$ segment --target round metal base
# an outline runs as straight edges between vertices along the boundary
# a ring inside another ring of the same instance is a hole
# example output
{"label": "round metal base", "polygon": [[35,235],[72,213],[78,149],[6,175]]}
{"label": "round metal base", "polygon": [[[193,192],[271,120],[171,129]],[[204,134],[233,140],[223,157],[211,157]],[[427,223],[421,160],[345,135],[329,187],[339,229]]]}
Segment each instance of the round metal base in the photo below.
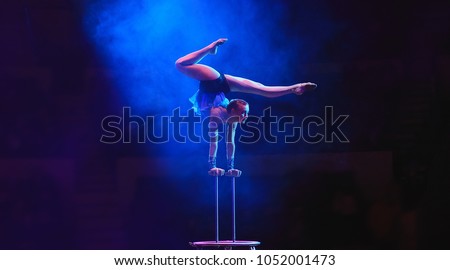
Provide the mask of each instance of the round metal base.
{"label": "round metal base", "polygon": [[230,249],[241,247],[247,247],[252,250],[254,250],[256,246],[260,245],[260,242],[256,241],[238,240],[234,241],[230,240],[224,240],[220,241],[204,241],[192,242],[188,243],[193,247],[200,248],[200,249],[205,248],[222,248],[232,250]]}

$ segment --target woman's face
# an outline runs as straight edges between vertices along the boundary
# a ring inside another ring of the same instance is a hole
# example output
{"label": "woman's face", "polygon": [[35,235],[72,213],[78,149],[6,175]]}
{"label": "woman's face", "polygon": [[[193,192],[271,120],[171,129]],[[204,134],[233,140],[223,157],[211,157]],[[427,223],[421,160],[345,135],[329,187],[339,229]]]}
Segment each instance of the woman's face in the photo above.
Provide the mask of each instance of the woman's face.
{"label": "woman's face", "polygon": [[249,109],[249,105],[247,104],[248,105],[239,104],[235,110],[234,107],[231,111],[231,116],[232,118],[237,120],[237,122],[242,123],[248,118]]}

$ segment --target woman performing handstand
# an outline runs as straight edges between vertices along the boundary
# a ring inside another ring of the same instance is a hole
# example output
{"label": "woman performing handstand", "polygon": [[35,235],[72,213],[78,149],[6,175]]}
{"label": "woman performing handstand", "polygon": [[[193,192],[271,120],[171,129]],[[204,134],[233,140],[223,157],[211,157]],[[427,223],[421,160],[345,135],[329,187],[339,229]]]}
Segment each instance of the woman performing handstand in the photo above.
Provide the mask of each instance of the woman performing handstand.
{"label": "woman performing handstand", "polygon": [[226,149],[227,165],[227,171],[225,174],[229,176],[241,176],[241,171],[234,168],[235,142],[235,133],[238,123],[242,123],[248,116],[249,108],[249,104],[245,101],[241,99],[234,99],[230,101],[225,97],[225,93],[234,92],[238,92],[254,94],[272,98],[294,93],[301,96],[305,92],[316,89],[317,85],[309,82],[305,83],[301,83],[289,86],[266,86],[262,84],[248,79],[220,73],[213,68],[199,63],[203,58],[209,54],[216,54],[219,46],[226,42],[227,38],[222,38],[197,51],[191,53],[178,59],[175,64],[177,69],[184,74],[192,78],[200,81],[199,91],[190,99],[197,114],[210,117],[209,127],[210,135],[209,164],[210,169],[209,174],[215,176],[224,174],[224,170],[216,167],[216,159],[218,143],[218,128],[220,124],[227,123]]}

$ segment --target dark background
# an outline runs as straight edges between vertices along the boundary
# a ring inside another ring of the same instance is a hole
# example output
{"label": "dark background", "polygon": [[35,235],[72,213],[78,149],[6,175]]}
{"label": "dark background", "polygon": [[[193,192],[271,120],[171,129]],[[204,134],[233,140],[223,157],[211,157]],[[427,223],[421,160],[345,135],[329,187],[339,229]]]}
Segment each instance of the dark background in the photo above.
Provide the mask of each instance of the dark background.
{"label": "dark background", "polygon": [[[238,185],[238,238],[262,241],[262,249],[449,249],[449,235],[449,134],[450,44],[449,1],[328,1],[277,1],[278,5],[285,5],[287,12],[280,18],[276,36],[270,44],[283,48],[290,39],[278,37],[302,36],[302,50],[307,56],[291,62],[296,77],[319,83],[318,91],[301,97],[284,97],[274,101],[243,95],[250,103],[255,114],[271,105],[276,115],[293,115],[300,118],[310,114],[323,114],[324,106],[333,106],[338,114],[351,115],[343,127],[351,143],[285,144],[269,145],[263,142],[254,145],[239,145],[239,165],[245,172]],[[205,173],[206,145],[178,144],[170,149],[162,145],[130,143],[110,145],[100,143],[101,121],[107,115],[121,113],[122,107],[133,105],[123,99],[106,63],[84,29],[84,7],[91,1],[49,0],[24,0],[20,1],[3,1],[0,13],[1,34],[0,51],[1,126],[0,139],[0,249],[189,249],[188,242],[213,239],[213,187]],[[223,184],[224,238],[228,237],[227,186]],[[324,23],[313,11],[325,7],[330,22]],[[257,2],[269,11],[258,19],[265,20],[274,1]],[[329,25],[334,25],[334,31],[325,37],[319,33]],[[137,114],[150,115],[160,113],[149,110]],[[186,103],[178,106],[187,106],[188,95],[181,97]],[[238,11],[240,1],[231,1]]]}

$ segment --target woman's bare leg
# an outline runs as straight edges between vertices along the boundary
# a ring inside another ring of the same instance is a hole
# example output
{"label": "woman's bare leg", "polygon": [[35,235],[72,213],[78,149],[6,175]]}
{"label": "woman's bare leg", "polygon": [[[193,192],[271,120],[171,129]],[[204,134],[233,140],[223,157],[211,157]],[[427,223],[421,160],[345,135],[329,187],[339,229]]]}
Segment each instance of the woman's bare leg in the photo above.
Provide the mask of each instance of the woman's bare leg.
{"label": "woman's bare leg", "polygon": [[231,91],[236,92],[240,92],[254,94],[272,98],[294,93],[295,94],[300,95],[308,91],[314,90],[318,86],[315,84],[310,82],[297,84],[288,86],[266,86],[260,83],[247,79],[230,75],[225,74],[225,77],[227,80]]}
{"label": "woman's bare leg", "polygon": [[209,54],[216,54],[218,47],[228,40],[224,38],[222,38],[197,51],[191,53],[178,59],[175,64],[178,70],[184,74],[192,78],[199,80],[213,80],[219,78],[220,74],[213,68],[202,64],[198,64],[203,58]]}
{"label": "woman's bare leg", "polygon": [[[293,93],[299,95],[300,95],[307,91],[315,89],[317,85],[313,83],[301,83],[289,86],[266,86],[260,83],[247,79],[229,75],[225,75],[231,90],[231,91],[249,93],[269,97],[277,97]],[[210,54],[216,54],[218,47],[226,42],[227,38],[222,38],[197,51],[191,53],[178,59],[176,62],[177,69],[184,74],[192,78],[199,80],[213,80],[219,78],[220,73],[213,68],[199,63],[204,57]]]}

